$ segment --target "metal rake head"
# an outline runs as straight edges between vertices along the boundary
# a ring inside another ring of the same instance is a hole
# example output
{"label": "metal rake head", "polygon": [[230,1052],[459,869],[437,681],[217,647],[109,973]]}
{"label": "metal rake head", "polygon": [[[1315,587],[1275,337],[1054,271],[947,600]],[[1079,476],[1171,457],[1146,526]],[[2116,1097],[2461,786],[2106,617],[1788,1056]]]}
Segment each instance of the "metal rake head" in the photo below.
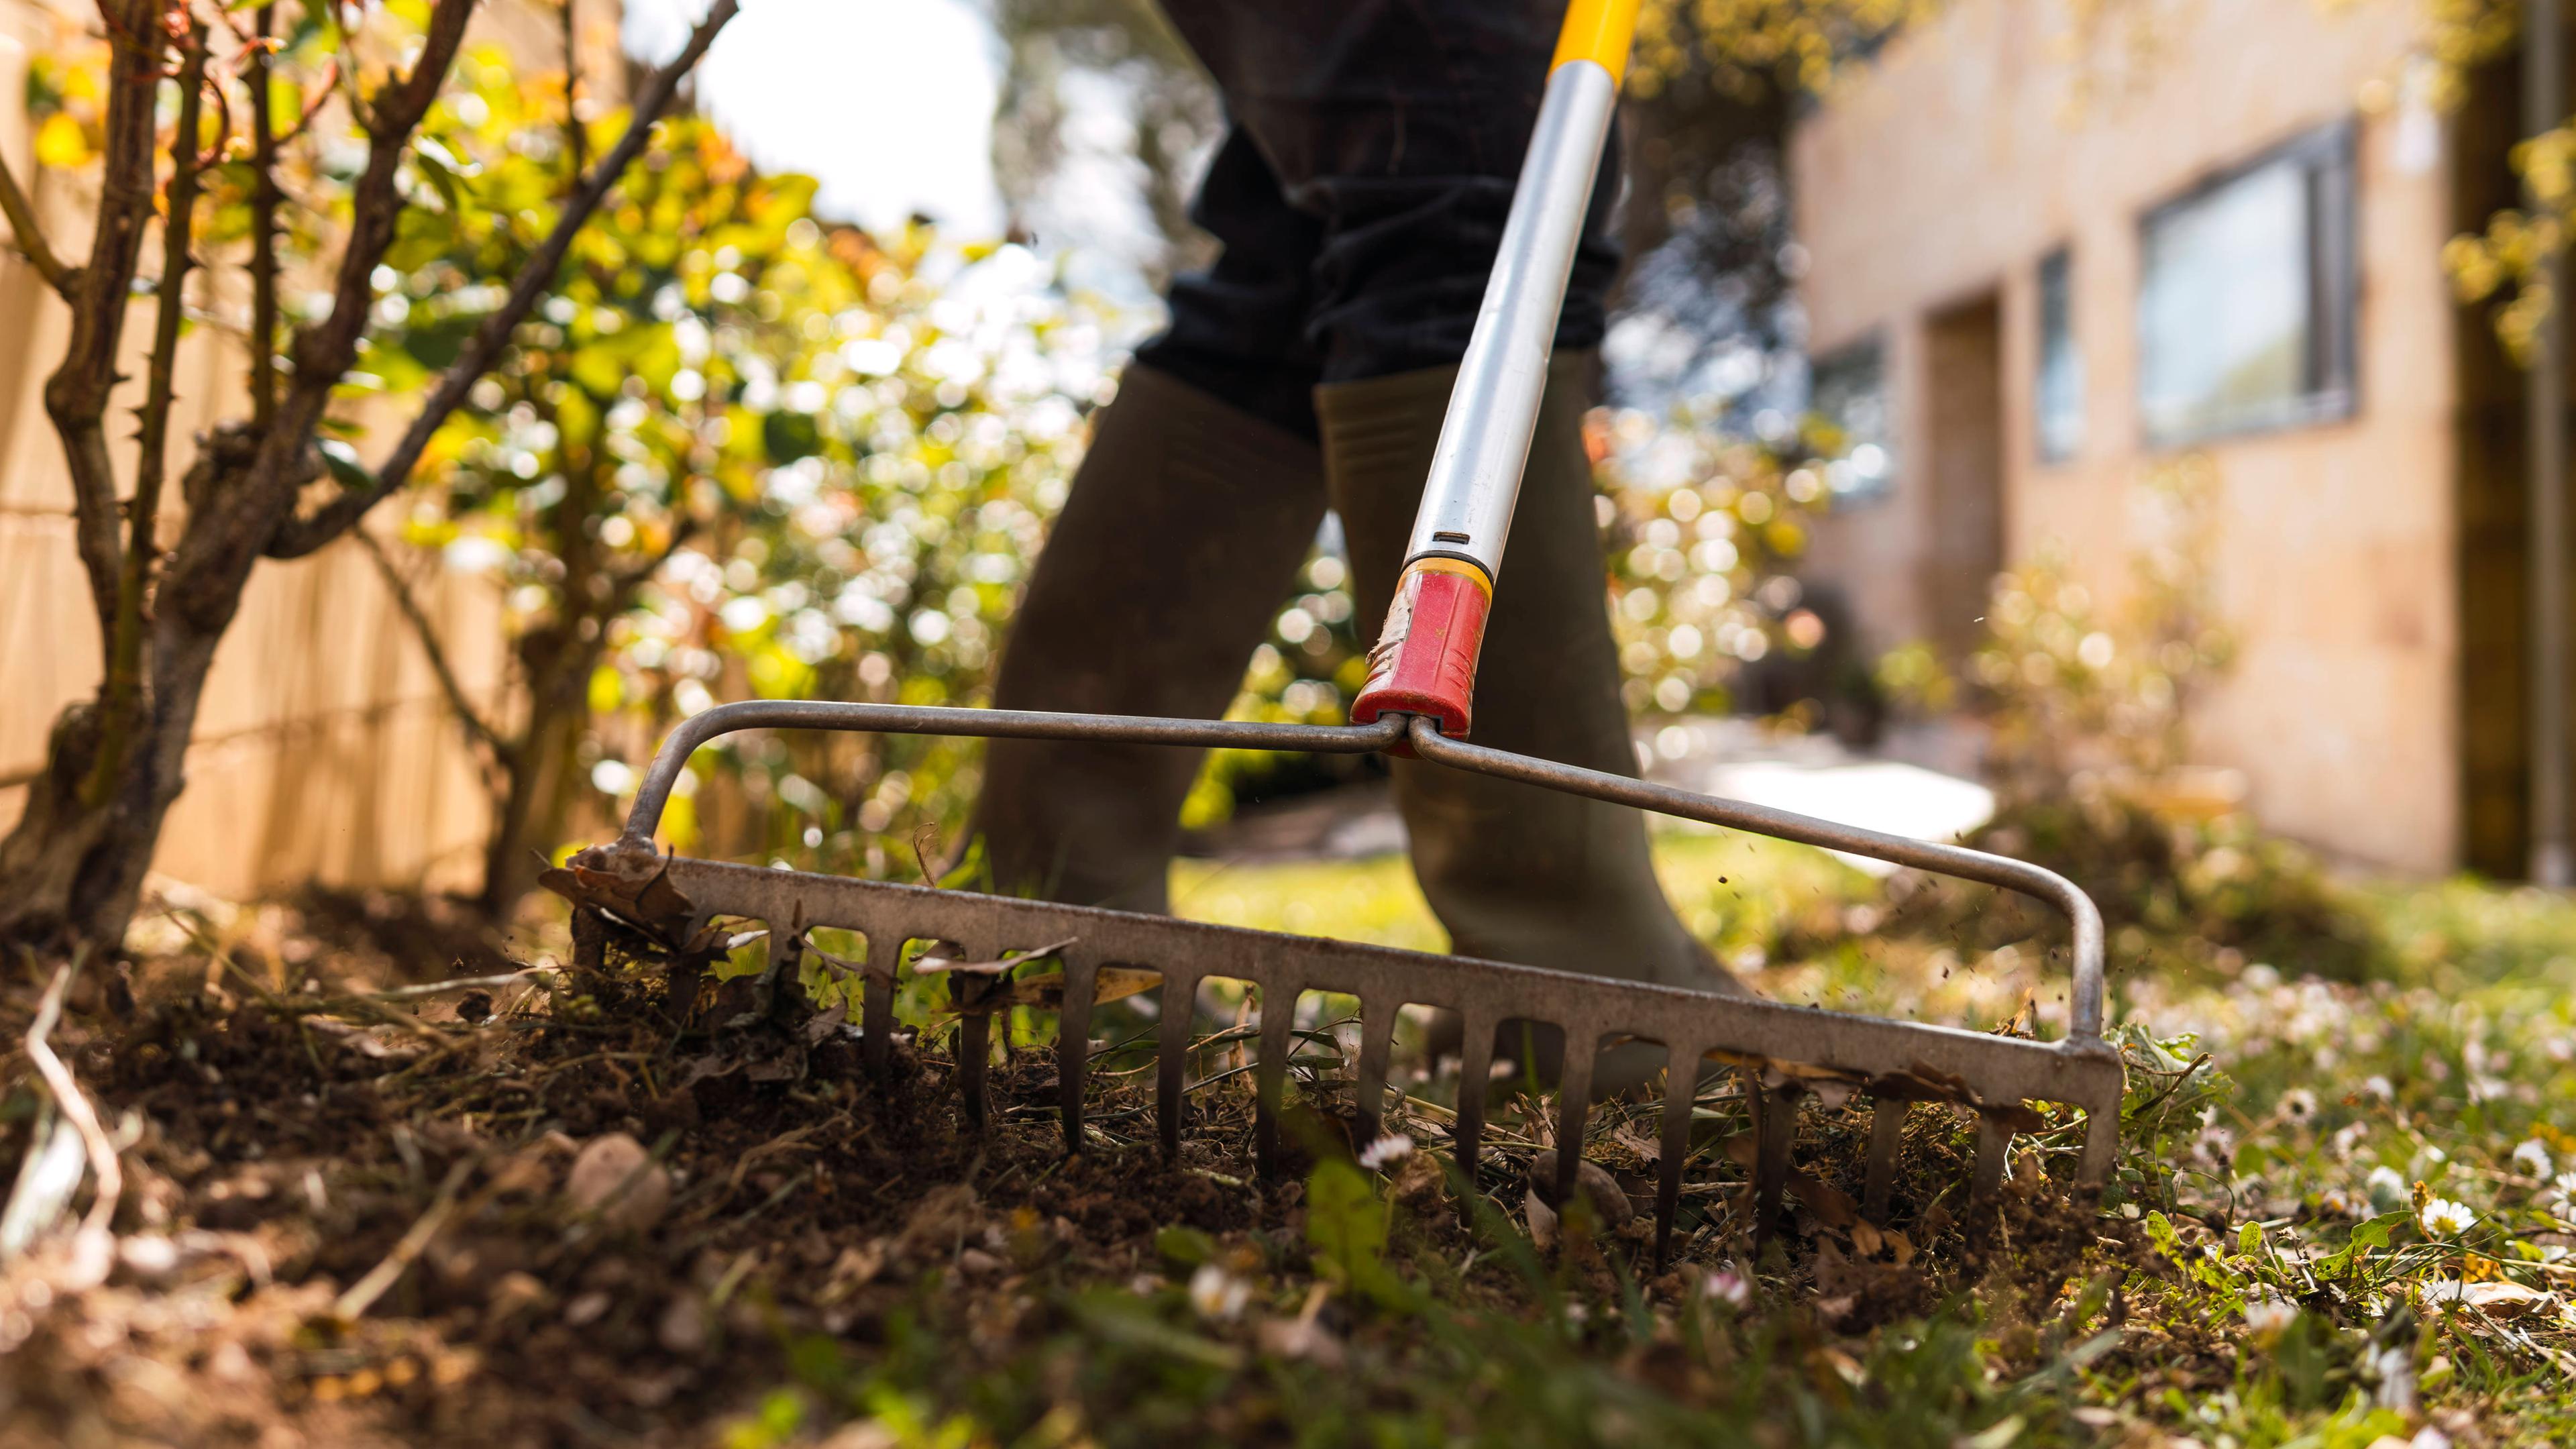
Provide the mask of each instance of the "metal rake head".
{"label": "metal rake head", "polygon": [[[2005,1178],[2013,1133],[2038,1125],[2027,1102],[2071,1103],[2087,1113],[2076,1184],[2094,1191],[2106,1181],[2114,1154],[2124,1072],[2117,1052],[2102,1040],[2102,924],[2088,897],[2057,874],[2005,857],[1891,836],[1448,740],[1422,721],[1327,727],[812,702],[755,702],[708,709],[677,728],[654,760],[620,840],[582,852],[548,883],[577,902],[576,949],[598,967],[608,915],[674,943],[700,940],[717,917],[765,923],[772,981],[794,980],[815,929],[848,931],[868,943],[860,971],[862,1064],[880,1077],[890,1068],[897,966],[910,942],[936,942],[958,1019],[957,1080],[969,1124],[985,1123],[991,1020],[1025,961],[1061,962],[1063,977],[1057,1044],[1059,1108],[1068,1151],[1081,1151],[1093,1011],[1106,971],[1148,971],[1161,977],[1156,1117],[1166,1152],[1179,1149],[1195,1001],[1203,980],[1238,979],[1259,992],[1255,1152],[1264,1173],[1276,1171],[1296,1003],[1306,991],[1357,998],[1361,1028],[1354,1097],[1362,1141],[1380,1131],[1395,1022],[1405,1005],[1455,1011],[1464,1023],[1455,1155],[1473,1180],[1496,1029],[1511,1020],[1555,1026],[1564,1034],[1554,1139],[1579,1150],[1601,1051],[1623,1037],[1660,1044],[1667,1055],[1656,1218],[1658,1260],[1665,1256],[1678,1203],[1700,1064],[1713,1056],[1741,1070],[1753,1116],[1756,1224],[1777,1221],[1802,1097],[1865,1093],[1873,1104],[1862,1213],[1882,1223],[1907,1113],[1917,1102],[1951,1102],[1976,1113],[1980,1128],[1971,1199],[1991,1200]],[[658,855],[651,835],[688,755],[716,735],[747,728],[800,728],[1359,752],[1406,745],[1433,762],[2022,890],[2061,909],[2073,927],[2072,1013],[2067,1037],[2047,1043],[1501,963],[1182,921],[1164,917]],[[1581,1152],[1557,1153],[1554,1201],[1571,1194]]]}

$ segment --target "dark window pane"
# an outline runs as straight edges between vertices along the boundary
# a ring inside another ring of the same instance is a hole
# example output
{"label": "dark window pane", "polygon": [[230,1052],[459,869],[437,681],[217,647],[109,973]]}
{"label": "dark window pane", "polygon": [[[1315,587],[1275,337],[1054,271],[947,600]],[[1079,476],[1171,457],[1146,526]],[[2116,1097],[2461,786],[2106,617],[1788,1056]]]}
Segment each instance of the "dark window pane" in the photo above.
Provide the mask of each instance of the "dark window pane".
{"label": "dark window pane", "polygon": [[1895,463],[1891,411],[1882,341],[1874,335],[1815,361],[1812,371],[1812,409],[1840,433],[1841,454],[1826,467],[1829,484],[1838,501],[1856,501],[1883,496],[1894,485]]}
{"label": "dark window pane", "polygon": [[2341,126],[2312,135],[2233,175],[2148,214],[2142,234],[2141,408],[2148,441],[2159,446],[2343,416],[2351,410],[2351,200],[2349,131]]}
{"label": "dark window pane", "polygon": [[2071,253],[2061,246],[2043,259],[2037,274],[2039,339],[2035,400],[2038,451],[2042,462],[2062,462],[2074,456],[2081,446],[2084,427],[2083,362],[2072,327]]}

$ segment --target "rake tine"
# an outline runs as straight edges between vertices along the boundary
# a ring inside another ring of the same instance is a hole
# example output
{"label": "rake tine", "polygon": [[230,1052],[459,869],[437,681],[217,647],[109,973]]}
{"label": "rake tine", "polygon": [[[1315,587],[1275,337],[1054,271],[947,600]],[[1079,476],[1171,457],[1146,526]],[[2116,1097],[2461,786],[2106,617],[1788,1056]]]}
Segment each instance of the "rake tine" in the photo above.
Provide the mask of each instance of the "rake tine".
{"label": "rake tine", "polygon": [[1460,1073],[1456,1099],[1457,1118],[1452,1139],[1455,1161],[1472,1190],[1476,1182],[1481,1135],[1485,1120],[1487,1093],[1490,1082],[1494,1034],[1499,1024],[1493,1016],[1482,1012],[1464,1012]]}
{"label": "rake tine", "polygon": [[1062,954],[1065,994],[1059,1011],[1057,1051],[1059,1082],[1059,1112],[1067,1153],[1079,1153],[1083,1144],[1082,1119],[1087,1083],[1090,1029],[1098,965],[1097,961]]}
{"label": "rake tine", "polygon": [[990,1015],[971,1006],[977,988],[962,977],[952,977],[950,984],[950,1003],[964,1011],[959,1020],[956,1054],[961,1102],[970,1126],[979,1134],[987,1125],[987,1084],[990,1050]]}
{"label": "rake tine", "polygon": [[1748,1098],[1753,1106],[1756,1136],[1755,1197],[1755,1234],[1757,1243],[1767,1238],[1780,1219],[1789,1170],[1790,1151],[1796,1127],[1796,1101],[1794,1084],[1784,1083],[1780,1088],[1767,1090],[1761,1084],[1759,1067],[1743,1068]]}
{"label": "rake tine", "polygon": [[1283,974],[1262,985],[1261,992],[1259,1054],[1256,1066],[1256,1166],[1264,1178],[1276,1177],[1280,1168],[1279,1131],[1293,1031],[1301,988]]}
{"label": "rake tine", "polygon": [[1195,1023],[1195,999],[1201,977],[1196,973],[1165,972],[1161,993],[1162,1012],[1158,1026],[1157,1120],[1162,1151],[1167,1158],[1177,1156],[1184,1108],[1184,1090],[1191,1038]]}
{"label": "rake tine", "polygon": [[1377,1139],[1382,1134],[1387,1068],[1393,1032],[1400,1009],[1393,1001],[1364,999],[1361,1003],[1362,1033],[1355,1097],[1362,1146]]}
{"label": "rake tine", "polygon": [[1971,1198],[1972,1202],[1980,1205],[1991,1202],[1999,1193],[2005,1174],[2012,1133],[2008,1127],[1981,1113],[1978,1119],[1978,1142]]}
{"label": "rake tine", "polygon": [[766,965],[763,975],[764,991],[760,994],[764,1004],[774,1008],[779,990],[798,988],[801,970],[803,929],[800,922],[784,931],[771,927],[766,940]]}
{"label": "rake tine", "polygon": [[878,936],[862,936],[865,969],[862,978],[862,1063],[869,1075],[881,1084],[891,1078],[891,1039],[894,1028],[894,970],[901,953],[899,941],[891,952],[880,952]]}
{"label": "rake tine", "polygon": [[1551,1202],[1561,1208],[1575,1191],[1579,1167],[1583,1156],[1585,1123],[1590,1103],[1591,1083],[1599,1033],[1587,1025],[1565,1027],[1565,1049],[1559,1084],[1556,1138],[1556,1169]]}
{"label": "rake tine", "polygon": [[1658,1169],[1655,1264],[1660,1272],[1667,1264],[1690,1134],[1691,1114],[1696,1092],[1697,1068],[1703,1052],[1696,1044],[1668,1048],[1667,1076]]}
{"label": "rake tine", "polygon": [[1911,1102],[1902,1098],[1879,1097],[1873,1101],[1871,1138],[1866,1160],[1862,1214],[1873,1224],[1885,1222],[1897,1155],[1901,1146],[1903,1130]]}
{"label": "rake tine", "polygon": [[2078,1187],[2097,1194],[2108,1181],[2115,1157],[2121,1103],[2117,1093],[2112,1093],[2100,1102],[2088,1105],[2086,1129],[2077,1178]]}

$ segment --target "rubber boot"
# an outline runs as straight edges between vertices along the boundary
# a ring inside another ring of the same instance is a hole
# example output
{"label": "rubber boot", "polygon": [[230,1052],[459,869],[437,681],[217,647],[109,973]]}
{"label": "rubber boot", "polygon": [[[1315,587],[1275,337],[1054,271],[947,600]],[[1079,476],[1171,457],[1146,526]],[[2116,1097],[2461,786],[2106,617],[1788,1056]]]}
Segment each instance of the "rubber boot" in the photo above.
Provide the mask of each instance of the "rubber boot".
{"label": "rubber boot", "polygon": [[[1317,446],[1149,367],[1131,364],[1096,425],[1091,444],[1025,591],[1003,653],[993,701],[1000,708],[1208,718],[1222,717],[1313,543],[1326,506]],[[1168,866],[1178,842],[1180,810],[1204,752],[1162,746],[991,740],[973,822],[999,893],[1160,913],[1168,908]]]}
{"label": "rubber boot", "polygon": [[[1403,758],[1394,762],[1395,795],[1407,827],[1416,877],[1458,954],[1741,995],[1745,990],[1681,924],[1654,877],[1644,819],[1636,810]],[[1581,429],[1593,356],[1582,352],[1554,359],[1499,575],[1474,695],[1471,739],[1496,748],[1633,777],[1637,766],[1608,619],[1592,478]],[[1444,368],[1316,389],[1330,497],[1344,524],[1360,618],[1382,619],[1401,566],[1456,372]],[[1654,1052],[1625,1048],[1596,1060],[1596,1085],[1609,1091],[1643,1081],[1659,1059]],[[1509,1023],[1496,1042],[1498,1057],[1519,1058],[1530,1037]],[[1455,1021],[1433,1031],[1434,1050],[1455,1049]],[[1552,1076],[1556,1053],[1544,1040],[1531,1067]]]}

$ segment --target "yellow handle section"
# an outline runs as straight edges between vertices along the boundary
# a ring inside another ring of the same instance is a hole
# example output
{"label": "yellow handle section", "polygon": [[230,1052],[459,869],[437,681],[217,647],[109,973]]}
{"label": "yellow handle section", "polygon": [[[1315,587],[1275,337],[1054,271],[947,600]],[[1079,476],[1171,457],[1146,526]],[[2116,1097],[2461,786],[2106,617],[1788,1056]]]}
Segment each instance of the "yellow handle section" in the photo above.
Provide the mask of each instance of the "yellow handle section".
{"label": "yellow handle section", "polygon": [[1638,11],[1638,0],[1571,0],[1550,70],[1576,60],[1592,60],[1607,70],[1615,84],[1623,82]]}

